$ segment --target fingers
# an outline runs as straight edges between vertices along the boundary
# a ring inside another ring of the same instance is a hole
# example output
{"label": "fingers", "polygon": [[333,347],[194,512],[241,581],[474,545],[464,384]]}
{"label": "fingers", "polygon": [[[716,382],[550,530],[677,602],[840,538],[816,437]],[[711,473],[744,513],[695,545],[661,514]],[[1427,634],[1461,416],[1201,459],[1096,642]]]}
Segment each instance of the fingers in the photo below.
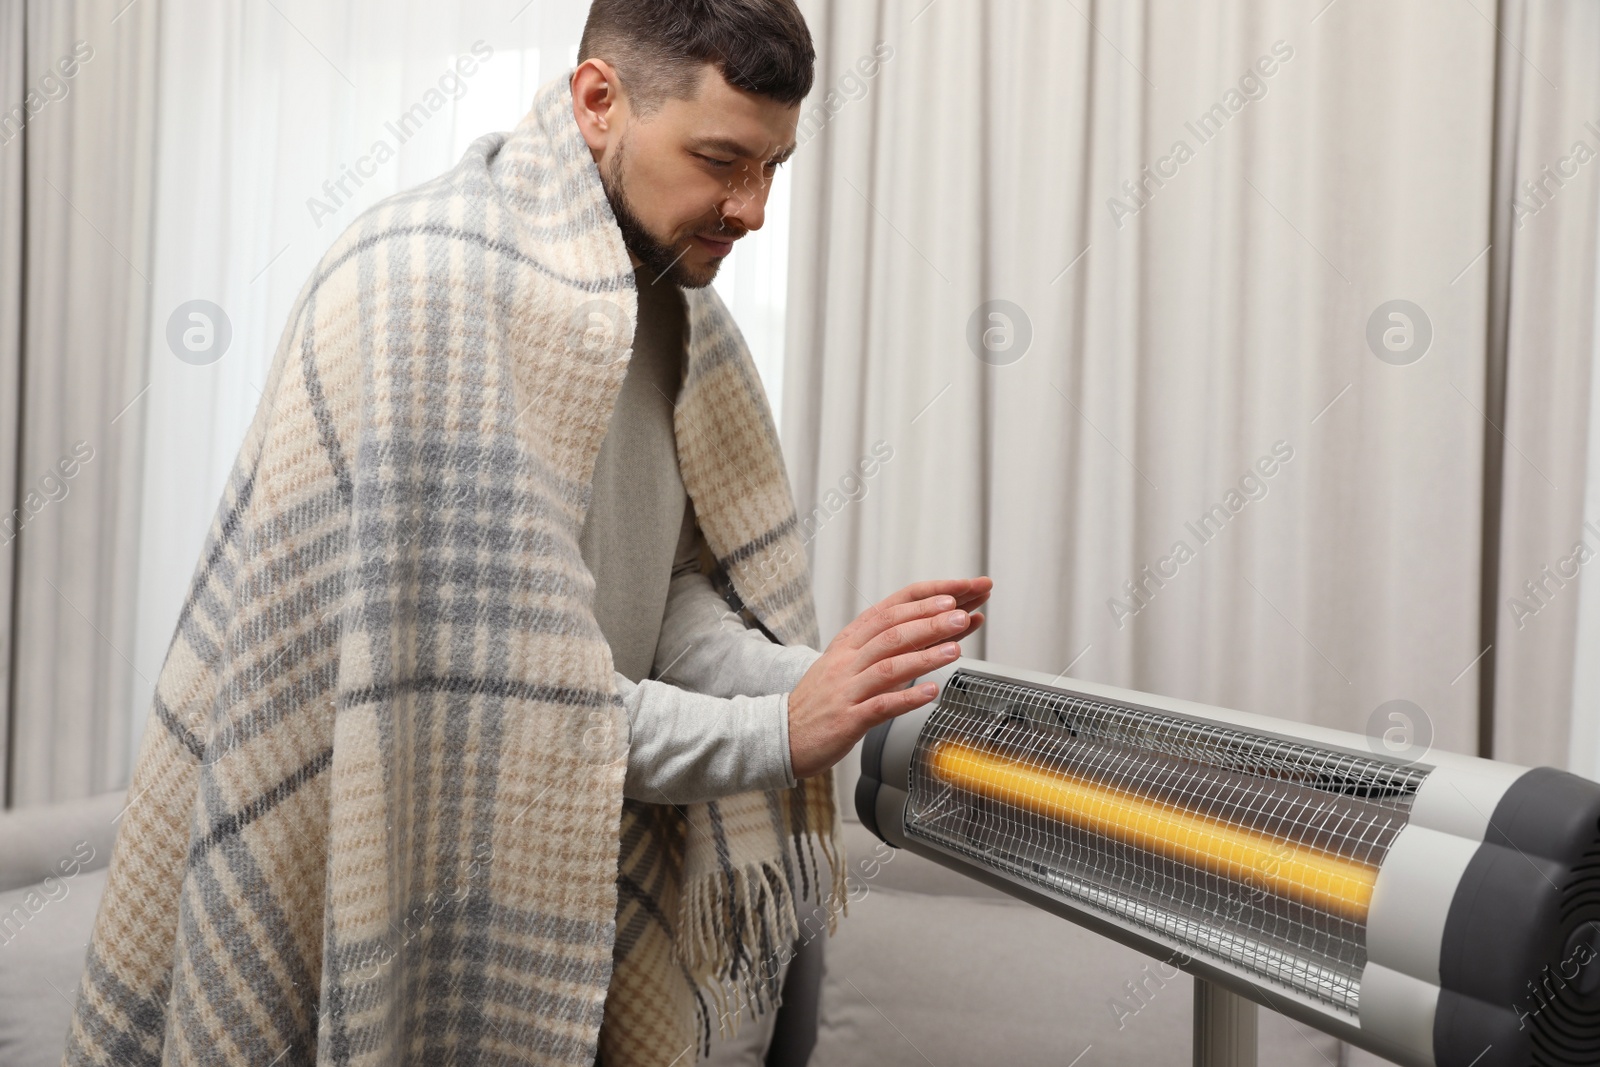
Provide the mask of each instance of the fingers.
{"label": "fingers", "polygon": [[930,682],[914,687],[881,694],[869,699],[857,707],[868,728],[932,702],[938,695],[937,687]]}
{"label": "fingers", "polygon": [[906,586],[879,602],[878,607],[889,607],[943,595],[947,595],[957,599],[972,596],[987,596],[992,586],[992,580],[986,577],[928,580],[916,582]]}
{"label": "fingers", "polygon": [[864,705],[883,693],[901,690],[906,683],[939,669],[958,658],[960,650],[954,642],[943,642],[932,648],[915,650],[877,661],[859,672],[848,687],[850,701],[857,706]]}
{"label": "fingers", "polygon": [[913,583],[897,591],[866,610],[842,630],[839,636],[849,647],[860,648],[880,634],[901,623],[957,608],[970,611],[986,602],[994,584],[987,576],[979,578],[930,580]]}
{"label": "fingers", "polygon": [[956,634],[965,632],[970,626],[970,617],[965,611],[951,610],[929,617],[902,622],[882,632],[862,647],[860,663],[863,668],[875,661],[909,651],[925,649],[942,641],[951,640]]}
{"label": "fingers", "polygon": [[983,623],[985,616],[981,611],[969,614],[969,625],[961,632],[950,636],[947,640],[959,642],[977,631]]}
{"label": "fingers", "polygon": [[860,649],[882,634],[906,623],[933,616],[941,612],[953,610],[956,606],[955,598],[947,594],[940,594],[933,597],[903,604],[886,606],[882,602],[866,610],[851,623],[841,635],[849,634],[846,640],[848,647]]}
{"label": "fingers", "polygon": [[988,602],[991,594],[987,591],[980,593],[971,593],[965,596],[958,597],[956,606],[964,610],[971,611],[982,606]]}

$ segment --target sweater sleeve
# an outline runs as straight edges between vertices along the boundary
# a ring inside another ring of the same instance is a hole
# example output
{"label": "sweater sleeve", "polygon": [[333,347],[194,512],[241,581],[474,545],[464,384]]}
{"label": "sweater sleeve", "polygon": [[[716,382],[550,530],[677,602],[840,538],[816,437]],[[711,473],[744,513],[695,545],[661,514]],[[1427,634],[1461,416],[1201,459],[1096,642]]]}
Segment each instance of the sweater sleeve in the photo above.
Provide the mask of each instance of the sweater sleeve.
{"label": "sweater sleeve", "polygon": [[755,696],[791,692],[821,653],[805,645],[776,645],[757,629],[748,628],[716,591],[706,575],[692,571],[672,578],[652,676],[698,693],[724,697],[743,695]]}
{"label": "sweater sleeve", "polygon": [[630,728],[629,749],[623,796],[644,802],[681,804],[710,800],[743,792],[794,787],[788,743],[787,693],[723,698],[690,692],[666,682],[649,679],[635,683],[616,671],[616,683],[627,710]]}
{"label": "sweater sleeve", "polygon": [[651,678],[634,684],[618,672],[616,681],[627,708],[631,734],[624,796],[641,801],[687,803],[748,791],[794,787],[788,737],[788,695],[821,653],[808,647],[775,645],[757,630],[747,628],[694,565],[701,538],[691,510],[686,514]]}

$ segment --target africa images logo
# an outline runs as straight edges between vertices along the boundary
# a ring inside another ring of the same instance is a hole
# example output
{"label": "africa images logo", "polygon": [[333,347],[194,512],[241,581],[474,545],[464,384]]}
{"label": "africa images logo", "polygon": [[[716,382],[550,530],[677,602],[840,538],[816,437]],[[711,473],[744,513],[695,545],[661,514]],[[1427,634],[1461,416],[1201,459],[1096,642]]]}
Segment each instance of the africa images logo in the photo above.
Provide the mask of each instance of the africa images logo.
{"label": "africa images logo", "polygon": [[1406,366],[1419,361],[1429,350],[1433,336],[1431,321],[1421,306],[1407,300],[1398,299],[1385,302],[1374,309],[1367,323],[1365,335],[1369,348],[1381,361],[1394,366]]}
{"label": "africa images logo", "polygon": [[231,322],[223,308],[211,301],[200,298],[184,302],[174,309],[167,322],[165,333],[169,348],[181,361],[196,366],[213,364],[224,355],[231,344],[232,334]]}

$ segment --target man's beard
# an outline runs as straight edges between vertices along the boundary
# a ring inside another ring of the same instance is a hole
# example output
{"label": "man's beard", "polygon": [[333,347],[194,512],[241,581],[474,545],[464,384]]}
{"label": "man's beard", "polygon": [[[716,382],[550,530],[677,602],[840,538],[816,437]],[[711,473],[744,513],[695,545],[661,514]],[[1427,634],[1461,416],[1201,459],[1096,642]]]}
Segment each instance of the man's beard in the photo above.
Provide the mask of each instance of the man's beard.
{"label": "man's beard", "polygon": [[[678,249],[653,235],[628,202],[622,175],[622,159],[626,143],[624,138],[608,166],[601,169],[602,185],[627,247],[658,280],[665,280],[683,288],[700,288],[710,284],[718,270],[721,261],[714,260],[706,276],[691,275],[683,260],[688,248]],[[719,227],[718,236],[733,236],[723,227]]]}

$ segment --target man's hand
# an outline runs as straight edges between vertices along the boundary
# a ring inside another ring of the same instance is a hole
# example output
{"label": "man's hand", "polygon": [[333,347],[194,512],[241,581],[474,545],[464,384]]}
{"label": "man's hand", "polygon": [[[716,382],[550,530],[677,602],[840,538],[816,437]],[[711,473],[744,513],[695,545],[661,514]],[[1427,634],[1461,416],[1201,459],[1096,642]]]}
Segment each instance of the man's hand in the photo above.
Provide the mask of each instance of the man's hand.
{"label": "man's hand", "polygon": [[904,689],[912,679],[952,662],[959,654],[958,642],[981,627],[983,614],[974,610],[987,602],[993,583],[988,577],[915,582],[867,609],[838,634],[793,690],[788,701],[791,763],[795,779],[811,777],[839,762],[868,730],[879,723],[929,703],[938,693],[932,682]]}

